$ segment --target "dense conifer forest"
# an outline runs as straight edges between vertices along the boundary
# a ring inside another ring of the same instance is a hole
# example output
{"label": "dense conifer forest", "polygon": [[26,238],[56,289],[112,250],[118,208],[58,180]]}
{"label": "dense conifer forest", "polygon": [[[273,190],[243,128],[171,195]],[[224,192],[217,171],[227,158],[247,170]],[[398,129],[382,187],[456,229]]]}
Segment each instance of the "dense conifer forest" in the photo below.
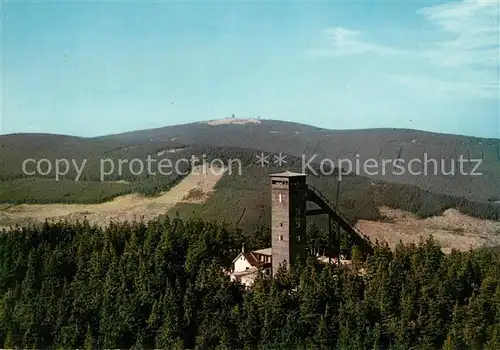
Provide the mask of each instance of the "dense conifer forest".
{"label": "dense conifer forest", "polygon": [[432,240],[409,246],[400,246],[393,252],[384,245],[377,245],[373,256],[364,261],[354,257],[354,268],[318,265],[311,260],[302,262],[289,271],[281,271],[275,280],[258,280],[252,291],[245,291],[240,285],[231,283],[222,270],[228,268],[244,242],[250,250],[269,246],[268,230],[245,233],[210,222],[163,218],[145,224],[139,222],[112,224],[103,230],[85,223],[46,223],[41,227],[18,228],[0,233],[0,346],[7,348],[127,348],[270,349],[500,349],[500,252],[488,249],[444,255]]}

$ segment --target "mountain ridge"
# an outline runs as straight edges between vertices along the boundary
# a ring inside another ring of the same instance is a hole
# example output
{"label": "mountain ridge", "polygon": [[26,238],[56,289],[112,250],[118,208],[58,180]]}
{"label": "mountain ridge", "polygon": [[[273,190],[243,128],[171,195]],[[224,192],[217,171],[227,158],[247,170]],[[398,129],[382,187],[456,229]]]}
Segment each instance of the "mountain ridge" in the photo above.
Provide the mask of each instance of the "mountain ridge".
{"label": "mountain ridge", "polygon": [[66,157],[72,158],[127,157],[144,157],[149,154],[157,154],[162,149],[191,146],[202,152],[204,148],[248,149],[255,155],[259,153],[282,153],[308,160],[314,156],[318,163],[321,159],[334,161],[344,159],[353,162],[358,158],[361,163],[371,159],[378,161],[403,159],[407,161],[414,159],[421,160],[420,165],[414,169],[422,171],[424,156],[438,160],[448,168],[461,158],[482,161],[478,170],[482,176],[474,176],[459,174],[445,175],[435,169],[434,173],[419,176],[408,174],[398,175],[393,173],[372,175],[360,174],[376,180],[417,186],[425,190],[483,201],[500,198],[500,139],[490,139],[409,129],[396,129],[382,128],[368,129],[334,130],[293,122],[262,119],[257,123],[210,125],[205,121],[163,127],[89,138],[56,134],[13,134],[0,136],[0,163],[3,177],[21,177],[20,169],[23,159],[35,156],[47,158]]}
{"label": "mountain ridge", "polygon": [[[320,131],[343,132],[386,132],[390,131],[401,132],[409,132],[426,134],[430,136],[446,136],[491,141],[500,141],[500,138],[492,137],[485,137],[463,134],[425,130],[421,129],[407,128],[376,127],[370,128],[333,129],[325,128],[309,124],[282,120],[270,119],[264,119],[244,118],[258,121],[262,124],[276,123],[282,125],[295,125],[299,127],[306,127]],[[136,129],[122,132],[106,134],[95,136],[82,136],[60,133],[39,132],[35,133],[27,132],[19,132],[4,134],[0,134],[0,138],[4,137],[19,136],[54,136],[69,137],[83,139],[98,139],[121,136],[138,133],[153,131],[165,130],[170,128],[174,128],[190,126],[198,124],[206,124],[213,127],[222,127],[226,125],[240,126],[242,127],[249,126],[249,124],[233,123],[214,125],[209,125],[209,122],[213,121],[232,120],[230,118],[214,119],[162,126],[158,127],[142,129]]]}

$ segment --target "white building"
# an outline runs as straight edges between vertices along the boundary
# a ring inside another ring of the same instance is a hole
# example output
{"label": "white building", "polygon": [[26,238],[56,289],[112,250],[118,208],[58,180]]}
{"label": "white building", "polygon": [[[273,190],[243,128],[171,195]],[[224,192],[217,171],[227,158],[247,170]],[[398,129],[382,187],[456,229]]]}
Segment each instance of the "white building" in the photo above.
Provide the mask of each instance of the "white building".
{"label": "white building", "polygon": [[270,276],[272,267],[272,248],[267,248],[246,253],[243,248],[241,253],[233,260],[233,269],[230,275],[232,281],[243,283],[246,287],[251,287],[256,277],[261,273],[266,276]]}
{"label": "white building", "polygon": [[[272,276],[272,248],[261,249],[246,253],[243,248],[237,257],[233,261],[233,269],[229,273],[231,281],[242,283],[244,285],[248,288],[252,286],[259,273],[265,276]],[[318,255],[317,258],[319,262],[337,264],[337,259],[332,257],[331,261],[328,257]],[[345,257],[341,256],[341,265],[351,264],[351,260],[346,260]]]}

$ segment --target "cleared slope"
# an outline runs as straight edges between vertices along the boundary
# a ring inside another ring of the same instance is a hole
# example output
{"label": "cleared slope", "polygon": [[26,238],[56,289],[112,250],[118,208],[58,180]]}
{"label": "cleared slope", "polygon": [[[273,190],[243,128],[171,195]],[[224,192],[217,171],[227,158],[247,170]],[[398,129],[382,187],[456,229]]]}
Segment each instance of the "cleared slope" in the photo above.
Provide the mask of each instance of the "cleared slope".
{"label": "cleared slope", "polygon": [[225,169],[215,168],[205,168],[197,167],[178,184],[170,190],[155,197],[146,197],[136,194],[120,196],[111,201],[99,204],[84,205],[80,204],[38,204],[32,205],[24,204],[9,207],[0,212],[0,225],[6,226],[14,224],[21,224],[29,222],[42,222],[46,219],[65,220],[79,220],[86,219],[99,225],[107,225],[110,221],[141,220],[149,220],[166,213],[177,203],[185,201],[192,201],[188,198],[191,190],[195,189],[207,196],[212,192],[215,185],[224,174]]}
{"label": "cleared slope", "polygon": [[400,210],[395,210],[383,206],[380,210],[387,220],[377,221],[360,220],[357,225],[360,230],[368,236],[373,241],[377,240],[387,242],[393,249],[401,240],[404,244],[417,243],[421,239],[425,239],[432,235],[442,247],[444,252],[449,253],[452,249],[463,250],[467,250],[484,246],[500,245],[500,222],[487,220],[482,220],[465,215],[454,209],[448,209],[441,215],[422,219],[411,213]]}

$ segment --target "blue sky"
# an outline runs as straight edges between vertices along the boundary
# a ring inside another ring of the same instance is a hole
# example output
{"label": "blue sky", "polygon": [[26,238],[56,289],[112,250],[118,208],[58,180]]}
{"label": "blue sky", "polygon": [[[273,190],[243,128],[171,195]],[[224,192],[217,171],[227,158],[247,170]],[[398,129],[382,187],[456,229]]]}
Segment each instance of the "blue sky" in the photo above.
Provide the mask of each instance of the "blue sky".
{"label": "blue sky", "polygon": [[227,117],[231,115],[295,121],[335,129],[396,127],[500,138],[499,83],[499,1],[390,1],[270,2],[258,1],[194,2],[48,1],[32,2],[11,0],[2,3],[2,133],[25,132],[44,132],[91,136]]}

